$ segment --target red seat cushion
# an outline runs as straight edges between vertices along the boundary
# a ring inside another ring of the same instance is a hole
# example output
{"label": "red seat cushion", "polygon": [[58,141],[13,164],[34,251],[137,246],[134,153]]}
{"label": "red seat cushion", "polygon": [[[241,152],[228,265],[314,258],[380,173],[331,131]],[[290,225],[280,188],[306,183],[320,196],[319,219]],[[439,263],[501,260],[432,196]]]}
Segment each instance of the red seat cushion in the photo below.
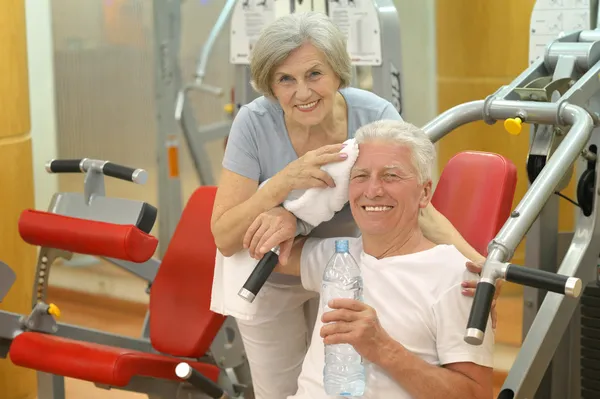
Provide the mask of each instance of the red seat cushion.
{"label": "red seat cushion", "polygon": [[71,217],[58,214],[34,210],[26,210],[21,213],[19,221],[19,232],[24,241],[33,245],[60,249],[76,253],[115,258],[139,263],[144,262],[152,257],[158,244],[158,240],[153,236],[146,233],[133,225],[123,225]]}
{"label": "red seat cushion", "polygon": [[469,244],[482,255],[486,256],[488,243],[493,239],[510,216],[517,179],[517,171],[515,165],[508,159],[498,154],[473,151],[466,151],[455,155],[444,168],[434,193],[432,200],[433,206],[448,219]]}
{"label": "red seat cushion", "polygon": [[162,260],[161,265],[151,287],[150,302],[150,337],[154,348],[162,353],[168,353],[174,356],[197,358],[205,355],[226,318],[210,310],[210,306],[216,249],[210,222],[217,189],[213,186],[202,186],[195,190],[188,200]]}
{"label": "red seat cushion", "polygon": [[[9,354],[11,360],[15,365],[57,375],[118,387],[126,387],[133,376],[150,377],[177,381],[181,380],[175,375],[175,368],[181,359],[155,354],[141,352],[68,339],[41,333],[26,332],[19,335],[12,342]],[[191,366],[208,378],[216,382],[219,374],[219,368],[213,365],[194,362],[189,362]]]}

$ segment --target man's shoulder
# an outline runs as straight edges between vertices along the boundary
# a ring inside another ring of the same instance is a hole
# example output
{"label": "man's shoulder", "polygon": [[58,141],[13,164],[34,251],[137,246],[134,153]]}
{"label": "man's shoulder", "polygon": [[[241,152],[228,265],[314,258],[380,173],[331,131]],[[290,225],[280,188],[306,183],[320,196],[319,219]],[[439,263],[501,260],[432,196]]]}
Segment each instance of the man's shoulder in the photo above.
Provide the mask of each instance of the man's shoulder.
{"label": "man's shoulder", "polygon": [[473,279],[479,277],[467,270],[466,263],[470,260],[462,254],[454,245],[443,244],[436,246],[434,251],[427,251],[422,255],[427,258],[427,263],[431,265],[431,270],[441,281],[445,281],[450,286],[460,283],[466,279]]}

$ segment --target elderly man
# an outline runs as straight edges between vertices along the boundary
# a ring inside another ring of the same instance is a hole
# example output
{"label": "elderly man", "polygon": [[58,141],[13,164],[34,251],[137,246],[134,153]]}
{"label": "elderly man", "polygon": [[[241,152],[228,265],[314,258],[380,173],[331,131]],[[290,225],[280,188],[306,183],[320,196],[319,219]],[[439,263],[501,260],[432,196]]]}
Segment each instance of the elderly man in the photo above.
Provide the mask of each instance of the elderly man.
{"label": "elderly man", "polygon": [[[453,245],[437,245],[426,239],[419,227],[418,219],[420,211],[428,205],[432,193],[431,170],[435,156],[433,144],[422,131],[411,124],[399,121],[381,120],[364,126],[355,134],[361,152],[350,174],[349,199],[352,214],[362,234],[359,238],[349,237],[350,252],[360,265],[364,286],[364,303],[348,299],[334,299],[328,304],[333,310],[324,314],[320,312],[299,380],[297,393],[289,398],[300,399],[327,398],[323,386],[324,344],[351,344],[362,357],[366,367],[366,398],[397,399],[411,398],[420,399],[486,399],[492,397],[493,332],[489,328],[482,346],[470,346],[462,340],[473,298],[461,295],[461,281],[478,278],[463,268],[467,260]],[[300,276],[305,289],[320,292],[324,267],[335,251],[334,239],[302,238],[296,239],[291,256],[276,267],[278,272]]]}

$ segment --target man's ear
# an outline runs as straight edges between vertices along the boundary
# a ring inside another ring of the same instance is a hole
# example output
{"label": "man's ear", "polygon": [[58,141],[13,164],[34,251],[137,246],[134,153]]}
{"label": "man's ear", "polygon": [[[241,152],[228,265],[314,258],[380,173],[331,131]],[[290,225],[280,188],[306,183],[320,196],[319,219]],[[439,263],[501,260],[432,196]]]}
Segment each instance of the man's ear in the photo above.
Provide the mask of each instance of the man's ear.
{"label": "man's ear", "polygon": [[419,204],[420,208],[424,208],[427,207],[431,200],[432,196],[432,182],[433,181],[429,180],[423,184],[422,192],[421,197]]}

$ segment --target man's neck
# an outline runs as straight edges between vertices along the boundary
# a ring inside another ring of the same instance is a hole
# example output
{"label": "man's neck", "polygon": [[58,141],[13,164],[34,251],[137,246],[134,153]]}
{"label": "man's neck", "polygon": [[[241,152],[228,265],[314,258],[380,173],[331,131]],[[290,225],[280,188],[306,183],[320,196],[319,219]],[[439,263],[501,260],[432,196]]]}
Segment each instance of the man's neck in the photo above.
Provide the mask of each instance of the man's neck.
{"label": "man's neck", "polygon": [[379,259],[394,256],[398,256],[410,254],[433,248],[435,244],[425,238],[419,227],[417,226],[410,229],[404,229],[398,233],[385,235],[362,235],[363,249],[365,253]]}

